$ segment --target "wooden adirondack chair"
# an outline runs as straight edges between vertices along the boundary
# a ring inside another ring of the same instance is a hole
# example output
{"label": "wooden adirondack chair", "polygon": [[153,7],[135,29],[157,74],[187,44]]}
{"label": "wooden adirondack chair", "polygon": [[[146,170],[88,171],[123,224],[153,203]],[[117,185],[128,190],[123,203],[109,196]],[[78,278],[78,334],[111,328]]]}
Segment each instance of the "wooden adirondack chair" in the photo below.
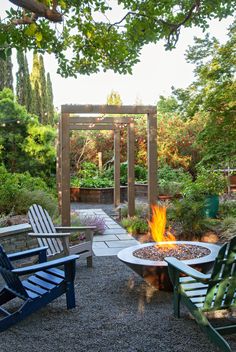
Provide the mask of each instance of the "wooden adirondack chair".
{"label": "wooden adirondack chair", "polygon": [[[47,211],[39,205],[34,204],[29,208],[28,215],[29,221],[31,226],[34,233],[29,233],[30,236],[37,237],[38,242],[40,246],[47,246],[48,248],[47,253],[48,257],[59,257],[63,255],[75,254],[79,254],[80,258],[87,258],[87,266],[92,268],[92,248],[93,234],[96,229],[96,226],[63,227],[55,227]],[[75,245],[69,246],[69,237],[73,231],[85,232],[86,241]],[[64,231],[70,231],[65,233]]]}
{"label": "wooden adirondack chair", "polygon": [[[180,316],[180,300],[186,305],[190,312],[196,320],[202,330],[207,333],[209,338],[217,345],[220,351],[232,351],[229,345],[222,335],[236,332],[236,324],[231,325],[215,327],[211,324],[204,313],[233,308],[236,308],[236,236],[230,242],[223,245],[219,251],[211,274],[204,274],[188,266],[184,263],[172,257],[164,258],[168,265],[169,275],[174,287],[174,315],[179,318]],[[188,276],[181,277],[182,273]]]}
{"label": "wooden adirondack chair", "polygon": [[[8,256],[0,245],[0,272],[5,282],[5,286],[0,292],[0,332],[4,331],[14,324],[22,320],[32,313],[51,302],[58,297],[65,293],[67,301],[67,309],[75,308],[74,280],[75,274],[75,263],[78,256],[74,255],[55,260],[48,262],[42,262],[46,257],[46,253],[47,247],[43,247],[12,254]],[[39,255],[41,263],[31,266],[14,269],[11,262],[20,259],[28,257],[33,255]],[[4,305],[8,302],[17,297],[23,303],[14,311],[8,311]],[[19,276],[33,274],[21,281]],[[64,270],[56,268],[64,265]]]}

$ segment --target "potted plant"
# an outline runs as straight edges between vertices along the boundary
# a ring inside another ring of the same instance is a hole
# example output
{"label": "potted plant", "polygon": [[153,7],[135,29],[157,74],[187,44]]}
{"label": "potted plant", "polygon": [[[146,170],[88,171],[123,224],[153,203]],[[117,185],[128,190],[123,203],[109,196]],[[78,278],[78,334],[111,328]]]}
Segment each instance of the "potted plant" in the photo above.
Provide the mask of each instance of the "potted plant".
{"label": "potted plant", "polygon": [[219,206],[219,195],[225,191],[227,184],[226,180],[223,174],[219,172],[215,171],[211,171],[201,168],[198,173],[195,181],[187,184],[183,194],[192,196],[193,199],[204,199],[205,203],[205,212],[207,217],[215,218],[218,212]]}

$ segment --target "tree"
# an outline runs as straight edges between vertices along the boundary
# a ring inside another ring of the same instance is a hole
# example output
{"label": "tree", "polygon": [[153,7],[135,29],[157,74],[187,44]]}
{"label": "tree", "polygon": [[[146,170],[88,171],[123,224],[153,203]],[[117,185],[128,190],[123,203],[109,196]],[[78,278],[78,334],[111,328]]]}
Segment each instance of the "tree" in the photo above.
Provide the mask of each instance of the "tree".
{"label": "tree", "polygon": [[37,117],[33,115],[29,115],[25,107],[18,104],[15,100],[12,91],[8,89],[4,89],[0,94],[0,163],[4,164],[7,170],[11,172],[21,172],[30,171],[31,176],[40,176],[46,179],[52,174],[55,174],[55,138],[56,132],[51,126],[42,126],[38,121]]}
{"label": "tree", "polygon": [[12,69],[12,65],[11,56],[7,56],[7,58],[3,60],[3,59],[0,58],[0,90],[2,90],[5,88],[13,89],[13,82]]}
{"label": "tree", "polygon": [[230,27],[229,34],[229,40],[222,46],[216,38],[212,38],[207,34],[204,39],[195,38],[195,44],[188,49],[186,56],[188,61],[195,64],[195,81],[186,89],[173,89],[173,97],[177,100],[178,106],[176,110],[180,116],[187,120],[192,120],[195,116],[200,114],[204,122],[204,127],[196,137],[196,142],[201,153],[201,162],[207,166],[212,165],[215,167],[225,167],[229,165],[236,166],[236,157],[235,153],[236,147],[236,121],[235,117],[236,105],[236,59],[235,55],[236,43],[236,22]]}
{"label": "tree", "polygon": [[[70,0],[9,0],[9,2],[18,5],[17,9],[11,8],[0,25],[0,33],[2,48],[1,55],[5,56],[5,48],[33,48],[42,52],[54,53],[58,61],[59,71],[63,76],[73,75],[77,73],[88,74],[97,72],[101,69],[105,70],[110,69],[120,73],[130,73],[133,65],[138,62],[141,49],[146,43],[155,43],[163,38],[168,49],[174,48],[179,38],[181,27],[199,26],[204,30],[208,27],[208,20],[214,18],[222,19],[234,14],[236,4],[236,0],[217,0],[212,7],[212,0],[199,1],[201,0],[183,1],[169,0],[165,1],[135,0],[119,0],[118,4],[121,14],[115,21],[109,20],[112,8],[114,2],[103,0],[80,1]],[[63,26],[55,26],[55,23],[63,22]],[[70,58],[65,52],[70,47]]]}
{"label": "tree", "polygon": [[41,54],[39,57],[39,88],[41,101],[42,107],[42,122],[43,124],[47,124],[48,122],[48,114],[47,107],[48,109],[47,92],[47,86],[45,72],[43,57]]}
{"label": "tree", "polygon": [[28,64],[27,59],[25,54],[22,50],[18,50],[17,53],[18,70],[16,74],[16,94],[18,103],[25,106],[27,111],[31,113],[33,112],[32,101],[32,91],[29,73]]}
{"label": "tree", "polygon": [[107,104],[110,105],[115,105],[120,106],[122,105],[122,101],[119,93],[112,90],[110,94],[107,97]]}
{"label": "tree", "polygon": [[49,72],[48,74],[47,72],[46,86],[47,102],[47,110],[46,108],[47,114],[47,120],[48,124],[49,124],[53,125],[54,119],[54,113],[53,96],[53,92],[52,85]]}

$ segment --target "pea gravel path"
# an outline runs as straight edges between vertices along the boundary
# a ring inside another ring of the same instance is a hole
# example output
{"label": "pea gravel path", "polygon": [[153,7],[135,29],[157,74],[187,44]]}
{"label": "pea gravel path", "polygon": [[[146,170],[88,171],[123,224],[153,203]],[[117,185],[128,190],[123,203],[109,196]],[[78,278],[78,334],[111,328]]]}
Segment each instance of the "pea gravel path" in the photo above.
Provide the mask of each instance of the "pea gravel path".
{"label": "pea gravel path", "polygon": [[[170,352],[216,352],[215,346],[211,344],[195,323],[185,312],[180,320],[175,319],[172,314],[172,293],[155,291],[115,257],[94,257],[94,269],[88,269],[85,262],[78,263],[76,282],[76,293],[77,307],[69,312],[65,307],[65,297],[61,297],[43,309],[32,315],[22,322],[1,334],[0,352],[73,352]],[[230,336],[232,351],[236,351],[236,339]]]}

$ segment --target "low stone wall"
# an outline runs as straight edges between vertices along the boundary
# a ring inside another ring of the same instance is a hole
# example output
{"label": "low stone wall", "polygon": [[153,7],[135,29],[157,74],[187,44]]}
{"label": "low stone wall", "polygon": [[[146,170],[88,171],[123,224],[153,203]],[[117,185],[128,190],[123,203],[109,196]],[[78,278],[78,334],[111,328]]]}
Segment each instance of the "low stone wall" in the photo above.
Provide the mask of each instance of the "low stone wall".
{"label": "low stone wall", "polygon": [[38,243],[36,238],[28,236],[28,232],[32,230],[30,225],[28,224],[18,224],[20,225],[16,225],[0,228],[0,243],[3,247],[4,249],[7,253],[11,253],[18,252],[33,248],[38,247]]}

